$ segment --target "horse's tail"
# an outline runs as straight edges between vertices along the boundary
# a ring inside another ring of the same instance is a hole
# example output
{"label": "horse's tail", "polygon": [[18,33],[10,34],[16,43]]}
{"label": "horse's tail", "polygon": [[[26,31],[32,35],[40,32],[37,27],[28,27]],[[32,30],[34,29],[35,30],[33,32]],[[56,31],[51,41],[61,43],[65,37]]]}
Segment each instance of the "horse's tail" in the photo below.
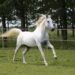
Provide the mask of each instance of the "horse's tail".
{"label": "horse's tail", "polygon": [[1,37],[12,37],[16,36],[17,37],[22,31],[21,30],[17,28],[12,28],[14,29],[11,29],[3,34],[1,35],[0,36]]}

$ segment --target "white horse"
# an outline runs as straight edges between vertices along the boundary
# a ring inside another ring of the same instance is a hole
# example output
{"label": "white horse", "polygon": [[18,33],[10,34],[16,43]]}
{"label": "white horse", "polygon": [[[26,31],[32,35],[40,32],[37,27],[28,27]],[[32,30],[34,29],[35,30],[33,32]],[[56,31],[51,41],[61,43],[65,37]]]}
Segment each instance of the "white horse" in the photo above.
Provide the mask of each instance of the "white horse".
{"label": "white horse", "polygon": [[26,63],[25,56],[24,56],[27,52],[29,48],[29,47],[33,47],[37,46],[39,50],[44,61],[45,66],[49,65],[48,64],[45,58],[45,57],[42,47],[42,42],[46,41],[47,42],[47,46],[50,47],[53,53],[54,58],[57,58],[55,50],[53,46],[49,41],[48,30],[53,30],[54,28],[52,21],[52,19],[51,18],[47,18],[46,15],[42,15],[36,23],[36,27],[37,26],[35,30],[32,32],[26,31],[22,32],[20,29],[16,28],[11,29],[5,33],[0,36],[2,37],[6,37],[17,36],[17,42],[16,47],[13,58],[13,61],[15,61],[15,57],[18,50],[21,45],[25,45],[25,49],[23,51],[23,63],[27,64]]}

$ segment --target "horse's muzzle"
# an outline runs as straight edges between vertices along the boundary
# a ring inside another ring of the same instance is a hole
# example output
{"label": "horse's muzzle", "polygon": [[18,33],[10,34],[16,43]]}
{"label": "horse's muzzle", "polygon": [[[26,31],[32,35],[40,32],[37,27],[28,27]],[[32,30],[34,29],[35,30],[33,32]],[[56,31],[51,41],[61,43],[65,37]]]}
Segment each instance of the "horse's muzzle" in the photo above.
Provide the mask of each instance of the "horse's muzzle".
{"label": "horse's muzzle", "polygon": [[54,31],[56,29],[52,28],[51,31]]}

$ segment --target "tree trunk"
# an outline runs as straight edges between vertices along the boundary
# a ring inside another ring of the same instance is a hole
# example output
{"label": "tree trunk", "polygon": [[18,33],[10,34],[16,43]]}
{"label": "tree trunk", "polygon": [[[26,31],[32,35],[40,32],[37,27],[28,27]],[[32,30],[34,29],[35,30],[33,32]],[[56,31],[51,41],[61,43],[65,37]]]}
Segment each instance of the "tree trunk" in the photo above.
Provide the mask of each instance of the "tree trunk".
{"label": "tree trunk", "polygon": [[20,13],[21,19],[21,28],[23,32],[25,29],[25,18],[23,10],[19,12],[22,12]]}
{"label": "tree trunk", "polygon": [[28,30],[27,25],[27,14],[24,13],[24,8],[21,12],[21,27],[22,31],[27,31]]}
{"label": "tree trunk", "polygon": [[28,31],[28,23],[27,12],[25,14],[25,31]]}
{"label": "tree trunk", "polygon": [[62,38],[65,42],[67,39],[67,19],[66,6],[66,1],[64,0],[62,0],[62,10],[61,19],[62,31],[61,29],[62,36]]}
{"label": "tree trunk", "polygon": [[72,6],[72,14],[71,12],[72,16],[72,36],[74,37],[75,36],[74,31],[74,16],[75,18],[74,13],[75,15],[74,10],[74,6]]}
{"label": "tree trunk", "polygon": [[74,38],[74,24],[72,22],[72,35]]}
{"label": "tree trunk", "polygon": [[[6,32],[6,25],[5,20],[5,16],[2,16],[2,21],[3,29],[3,33]],[[3,46],[6,47],[7,47],[7,38],[5,36],[3,39]]]}

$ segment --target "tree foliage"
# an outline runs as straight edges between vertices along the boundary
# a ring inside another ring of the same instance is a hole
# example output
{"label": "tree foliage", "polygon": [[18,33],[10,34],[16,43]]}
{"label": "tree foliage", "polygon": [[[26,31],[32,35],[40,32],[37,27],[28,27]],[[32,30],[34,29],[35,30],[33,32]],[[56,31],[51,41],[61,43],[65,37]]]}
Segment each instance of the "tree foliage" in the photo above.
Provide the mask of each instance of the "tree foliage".
{"label": "tree foliage", "polygon": [[[9,18],[13,16],[14,15],[13,11],[14,11],[16,16],[18,16],[21,20],[21,28],[24,29],[28,26],[29,14],[31,17],[29,18],[33,17],[31,18],[36,18],[37,13],[50,14],[51,14],[53,19],[57,22],[57,21],[60,16],[61,27],[63,27],[63,29],[67,29],[68,25],[72,23],[73,23],[72,27],[74,28],[75,18],[75,13],[74,15],[75,9],[75,0],[0,0],[0,17],[5,18],[3,19],[8,18]],[[63,36],[67,35],[67,32],[68,31],[62,31],[62,36]],[[67,36],[65,37],[63,37],[63,39],[67,39]],[[4,21],[3,23],[4,28],[5,26]],[[66,34],[64,33],[66,32]],[[56,11],[53,11],[54,10]]]}

